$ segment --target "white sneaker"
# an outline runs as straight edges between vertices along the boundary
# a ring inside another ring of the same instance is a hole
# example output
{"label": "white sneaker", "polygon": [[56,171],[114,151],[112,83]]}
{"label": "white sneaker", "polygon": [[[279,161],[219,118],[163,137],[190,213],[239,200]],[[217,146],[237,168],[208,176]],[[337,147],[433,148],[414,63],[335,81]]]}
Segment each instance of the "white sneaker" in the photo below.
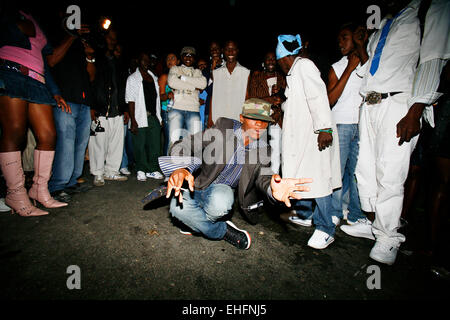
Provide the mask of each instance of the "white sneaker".
{"label": "white sneaker", "polygon": [[127,181],[128,179],[127,177],[119,174],[107,174],[109,175],[105,175],[104,178],[105,180],[118,181]]}
{"label": "white sneaker", "polygon": [[122,173],[124,175],[129,175],[132,173],[127,169],[129,168],[126,167],[122,168],[119,170],[121,174]]}
{"label": "white sneaker", "polygon": [[0,198],[0,212],[7,212],[11,210],[11,208],[5,204],[5,200],[4,198]]}
{"label": "white sneaker", "polygon": [[388,265],[392,265],[395,262],[398,250],[398,247],[387,243],[382,241],[376,241],[369,255],[369,257],[378,262],[383,263]]}
{"label": "white sneaker", "polygon": [[105,184],[104,178],[103,175],[95,175],[93,183],[96,186],[104,186]]}
{"label": "white sneaker", "polygon": [[320,230],[316,229],[311,237],[308,242],[308,246],[309,246],[316,249],[324,249],[333,242],[334,242],[334,237],[333,237],[326,233]]}
{"label": "white sneaker", "polygon": [[160,172],[156,171],[155,172],[149,173],[147,173],[145,174],[147,178],[159,179],[163,179],[164,177]]}
{"label": "white sneaker", "polygon": [[[360,219],[355,222],[351,222],[351,225],[341,225],[340,228],[343,232],[351,236],[355,237],[359,237],[366,238],[371,240],[375,240],[375,238],[372,232],[372,222],[366,218],[361,218],[363,219]],[[347,222],[350,224],[349,220]]]}
{"label": "white sneaker", "polygon": [[295,224],[307,227],[311,227],[312,225],[312,219],[302,219],[297,215],[293,215],[295,216],[290,216],[288,217],[289,221]]}
{"label": "white sneaker", "polygon": [[146,181],[147,179],[145,172],[141,171],[138,171],[137,174],[137,180],[140,181]]}

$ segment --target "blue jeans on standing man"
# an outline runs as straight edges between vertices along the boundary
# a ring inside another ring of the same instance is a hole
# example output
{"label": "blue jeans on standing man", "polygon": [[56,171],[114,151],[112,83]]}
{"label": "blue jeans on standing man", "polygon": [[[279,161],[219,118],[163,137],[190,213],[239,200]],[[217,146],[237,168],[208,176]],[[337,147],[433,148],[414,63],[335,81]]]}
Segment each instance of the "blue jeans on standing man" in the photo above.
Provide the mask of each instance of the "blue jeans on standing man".
{"label": "blue jeans on standing man", "polygon": [[178,201],[178,197],[173,197],[170,204],[170,212],[172,215],[194,231],[202,234],[209,239],[222,239],[226,233],[227,225],[224,221],[220,221],[232,208],[234,200],[234,191],[230,186],[223,184],[213,184],[202,190],[195,190],[193,194],[189,191],[181,191],[183,196],[183,201],[181,205]]}
{"label": "blue jeans on standing man", "polygon": [[[312,219],[315,226],[317,230],[321,230],[331,236],[334,236],[335,232],[335,226],[332,220],[332,194],[324,197],[312,199],[292,200],[292,207],[301,218],[308,219]],[[314,202],[316,204],[313,211],[313,206]]]}
{"label": "blue jeans on standing man", "polygon": [[168,151],[170,139],[169,130],[169,111],[161,109],[161,115],[162,121],[164,141],[163,148],[163,155],[166,156],[168,155]]}
{"label": "blue jeans on standing man", "polygon": [[361,210],[360,202],[355,175],[355,170],[357,162],[359,150],[359,135],[358,124],[337,124],[339,139],[341,171],[342,183],[342,188],[335,190],[332,195],[333,211],[333,215],[334,215],[341,219],[343,218],[343,201],[342,197],[348,190],[349,194],[349,201],[348,208],[349,212],[347,218],[348,221],[356,222],[357,220],[365,217]]}
{"label": "blue jeans on standing man", "polygon": [[171,108],[168,114],[169,129],[170,139],[170,145],[179,140],[179,139],[188,135],[194,134],[202,130],[202,126],[199,112],[194,112],[182,110]]}
{"label": "blue jeans on standing man", "polygon": [[91,122],[90,107],[86,105],[67,102],[71,109],[71,113],[63,112],[61,108],[53,107],[53,113],[57,137],[56,145],[51,178],[48,183],[48,188],[50,192],[59,191],[72,186],[76,185],[78,178],[82,175],[85,155],[90,135],[90,128]]}
{"label": "blue jeans on standing man", "polygon": [[122,161],[119,169],[126,168],[128,169],[129,164],[133,164],[134,163],[134,159],[132,145],[132,141],[131,132],[128,128],[128,124],[124,124],[124,145]]}

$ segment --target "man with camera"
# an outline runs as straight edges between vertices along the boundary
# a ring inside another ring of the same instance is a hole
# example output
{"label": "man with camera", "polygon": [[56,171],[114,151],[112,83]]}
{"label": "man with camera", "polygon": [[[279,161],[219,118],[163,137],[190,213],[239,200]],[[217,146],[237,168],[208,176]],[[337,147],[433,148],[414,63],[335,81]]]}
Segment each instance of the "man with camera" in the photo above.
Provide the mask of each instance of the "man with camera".
{"label": "man with camera", "polygon": [[52,55],[48,56],[48,62],[56,82],[61,90],[62,95],[70,107],[70,112],[65,112],[58,108],[53,108],[53,113],[57,135],[57,139],[51,179],[49,180],[48,187],[51,194],[55,199],[66,202],[70,201],[70,194],[85,191],[90,187],[78,183],[77,179],[82,175],[85,155],[90,133],[90,108],[92,101],[91,84],[95,77],[95,51],[92,44],[87,42],[84,37],[91,32],[84,24],[81,29],[72,34],[66,36],[59,46],[55,48]]}
{"label": "man with camera", "polygon": [[94,186],[102,186],[105,184],[104,180],[121,181],[127,181],[127,177],[119,173],[120,165],[122,160],[124,139],[123,128],[124,119],[123,115],[125,106],[125,75],[121,74],[117,61],[114,55],[114,51],[117,44],[117,35],[115,30],[109,29],[105,35],[106,47],[106,52],[102,57],[98,57],[96,74],[96,78],[94,82],[94,103],[91,110],[92,121],[95,126],[94,133],[90,138],[89,143],[89,156],[90,170],[91,174],[95,176],[94,181]]}

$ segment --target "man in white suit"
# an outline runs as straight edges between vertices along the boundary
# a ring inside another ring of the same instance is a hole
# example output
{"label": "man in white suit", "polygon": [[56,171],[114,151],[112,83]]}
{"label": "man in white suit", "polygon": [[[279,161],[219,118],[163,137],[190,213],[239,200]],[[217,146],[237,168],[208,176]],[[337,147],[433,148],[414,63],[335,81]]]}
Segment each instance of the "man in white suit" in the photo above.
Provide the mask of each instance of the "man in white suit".
{"label": "man in white suit", "polygon": [[[448,0],[412,0],[396,0],[388,3],[386,8],[388,13],[381,22],[379,30],[372,35],[366,48],[354,37],[362,64],[357,74],[363,78],[360,92],[364,99],[360,115],[360,150],[356,173],[362,211],[375,213],[375,219],[371,228],[376,240],[369,256],[376,261],[390,265],[394,263],[401,243],[405,241],[405,236],[398,232],[403,202],[404,190],[403,186],[408,174],[410,158],[417,142],[422,116],[432,121],[432,110],[429,106],[441,95],[437,91],[440,74],[450,55],[449,27],[450,13]],[[352,225],[345,232],[354,236],[352,230],[359,225]],[[420,24],[424,24],[423,31]]]}

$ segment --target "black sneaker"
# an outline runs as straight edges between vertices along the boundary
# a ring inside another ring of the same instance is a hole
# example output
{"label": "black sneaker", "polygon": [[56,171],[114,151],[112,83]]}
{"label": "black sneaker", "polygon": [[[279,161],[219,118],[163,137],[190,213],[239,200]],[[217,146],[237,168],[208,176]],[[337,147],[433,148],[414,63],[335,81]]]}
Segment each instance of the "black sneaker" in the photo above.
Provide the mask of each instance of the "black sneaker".
{"label": "black sneaker", "polygon": [[223,239],[224,240],[230,243],[236,247],[240,249],[247,249],[250,247],[251,243],[251,239],[250,235],[247,231],[239,229],[230,221],[226,221],[227,225],[227,228],[226,233]]}
{"label": "black sneaker", "polygon": [[65,202],[67,203],[71,201],[71,198],[69,194],[68,194],[63,190],[57,190],[59,191],[52,192],[51,195],[54,199],[61,202]]}
{"label": "black sneaker", "polygon": [[63,190],[69,195],[77,193],[85,192],[93,188],[92,186],[88,184],[84,184],[76,183],[75,185],[68,187],[67,187]]}

